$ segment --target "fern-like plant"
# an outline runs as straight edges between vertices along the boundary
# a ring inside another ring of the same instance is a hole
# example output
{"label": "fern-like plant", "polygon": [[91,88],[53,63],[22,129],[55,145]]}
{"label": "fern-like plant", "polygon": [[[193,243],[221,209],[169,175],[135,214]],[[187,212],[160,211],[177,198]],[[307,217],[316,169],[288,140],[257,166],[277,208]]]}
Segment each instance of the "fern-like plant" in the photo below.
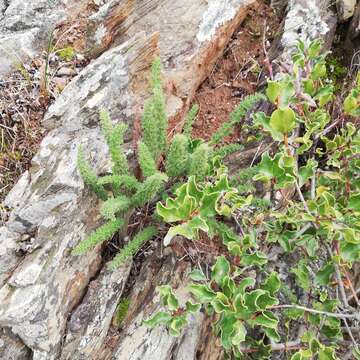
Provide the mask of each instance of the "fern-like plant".
{"label": "fern-like plant", "polygon": [[[168,121],[165,109],[165,99],[162,89],[160,71],[160,60],[156,59],[152,66],[151,86],[152,90],[152,97],[146,102],[142,119],[142,137],[138,144],[137,158],[142,174],[141,180],[130,174],[130,167],[123,149],[124,135],[127,129],[126,125],[122,123],[113,124],[108,112],[104,109],[100,113],[100,121],[101,129],[108,147],[112,165],[111,173],[99,178],[86,159],[82,146],[78,150],[78,169],[86,185],[103,201],[100,208],[100,213],[105,223],[82,241],[73,250],[73,255],[79,255],[110,239],[119,231],[126,232],[127,220],[135,208],[141,207],[154,200],[164,189],[169,179],[176,179],[193,176],[199,181],[205,180],[212,168],[213,146],[198,139],[191,139],[192,126],[198,110],[198,106],[194,105],[186,118],[183,133],[175,136],[169,145],[166,141]],[[156,227],[150,226],[138,233],[120,252],[110,263],[111,268],[117,267],[127,259],[135,254],[143,244],[155,235]],[[241,118],[255,102],[262,98],[259,94],[246,99],[232,114],[229,121],[215,137],[218,140],[230,132],[232,126],[239,122]],[[217,150],[218,157],[222,157],[238,148],[238,146],[228,146]],[[164,160],[166,174],[160,171],[161,164],[160,158]]]}

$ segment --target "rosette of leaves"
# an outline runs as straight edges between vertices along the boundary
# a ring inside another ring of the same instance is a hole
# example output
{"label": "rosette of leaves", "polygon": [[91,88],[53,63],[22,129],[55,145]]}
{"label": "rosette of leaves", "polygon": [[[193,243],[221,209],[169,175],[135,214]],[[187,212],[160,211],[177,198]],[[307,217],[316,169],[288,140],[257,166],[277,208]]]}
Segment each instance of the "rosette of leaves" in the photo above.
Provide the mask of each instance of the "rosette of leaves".
{"label": "rosette of leaves", "polygon": [[237,195],[237,190],[229,185],[228,176],[224,167],[218,169],[213,182],[209,181],[204,183],[196,181],[196,176],[190,176],[187,182],[178,187],[175,193],[175,198],[169,197],[166,201],[165,205],[160,202],[157,203],[157,214],[167,223],[179,223],[170,228],[164,239],[164,246],[169,245],[174,236],[181,235],[189,239],[196,239],[199,231],[210,232],[210,221],[217,215],[230,216],[233,210],[250,203],[251,197],[245,198]]}
{"label": "rosette of leaves", "polygon": [[168,310],[159,312],[144,323],[151,328],[157,325],[166,325],[172,334],[176,326],[176,335],[179,336],[179,330],[187,325],[187,317],[189,313],[198,312],[202,306],[208,314],[215,314],[214,332],[219,336],[222,346],[228,354],[232,354],[238,357],[242,354],[242,350],[246,348],[248,340],[248,329],[253,328],[260,330],[275,342],[280,340],[277,328],[279,320],[271,309],[279,303],[276,295],[280,288],[281,283],[277,274],[273,273],[262,282],[259,287],[255,288],[255,279],[243,276],[240,268],[232,268],[229,262],[225,257],[221,256],[217,260],[212,269],[210,281],[200,270],[191,271],[190,276],[195,282],[188,285],[188,291],[198,301],[194,304],[188,300],[185,307],[180,307],[178,301],[171,291],[170,287],[160,287],[158,290],[162,299],[162,305]]}

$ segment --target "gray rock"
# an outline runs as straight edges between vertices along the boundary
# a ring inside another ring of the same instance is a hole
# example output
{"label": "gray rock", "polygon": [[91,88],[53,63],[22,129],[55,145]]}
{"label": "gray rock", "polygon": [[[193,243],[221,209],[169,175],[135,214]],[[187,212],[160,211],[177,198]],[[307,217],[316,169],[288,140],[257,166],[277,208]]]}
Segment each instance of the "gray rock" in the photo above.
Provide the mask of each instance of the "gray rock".
{"label": "gray rock", "polygon": [[31,350],[24,345],[20,340],[20,339],[15,336],[9,331],[4,329],[0,330],[0,359],[9,360],[31,360]]}
{"label": "gray rock", "polygon": [[346,21],[351,18],[354,14],[355,8],[357,1],[355,0],[338,0],[336,3],[339,19],[341,21]]}
{"label": "gray rock", "polygon": [[[67,15],[67,8],[71,5],[69,1],[65,0],[33,0],[29,1],[17,0],[0,0],[0,7],[0,76],[3,76],[24,62],[34,57],[39,51],[43,49],[48,40],[49,36],[59,21],[66,19]],[[84,0],[80,0],[79,6],[83,1]]]}
{"label": "gray rock", "polygon": [[195,359],[196,351],[200,339],[201,325],[203,318],[203,314],[199,313],[189,318],[188,324],[181,334],[179,338],[172,337],[165,328],[161,326],[150,329],[143,324],[143,320],[148,319],[155,311],[162,310],[159,297],[154,291],[155,285],[159,285],[170,284],[181,305],[184,306],[189,297],[185,288],[187,283],[187,275],[190,271],[190,265],[185,262],[179,263],[173,255],[168,256],[164,259],[159,259],[157,254],[153,254],[155,255],[142,266],[146,269],[135,284],[130,295],[130,313],[127,317],[126,325],[120,336],[117,347],[110,357],[111,360],[151,360],[155,359],[164,360],[170,359],[179,360]]}
{"label": "gray rock", "polygon": [[89,284],[87,293],[81,303],[72,314],[68,323],[67,334],[63,347],[61,359],[64,360],[95,358],[95,354],[100,350],[104,343],[112,320],[112,316],[115,312],[118,303],[121,296],[131,268],[131,262],[129,261],[114,271],[104,268],[101,272],[97,279],[93,281]]}
{"label": "gray rock", "polygon": [[[101,7],[98,12],[91,17],[87,35],[87,43],[88,53],[95,57],[110,47],[122,42],[142,31],[149,35],[154,32],[158,32],[157,44],[164,69],[166,84],[172,95],[177,97],[178,109],[186,111],[189,104],[183,100],[192,99],[196,90],[204,80],[213,67],[217,59],[222,53],[232,34],[246,16],[248,7],[253,4],[254,0],[227,0],[223,1],[211,0],[183,0],[179,1],[165,0],[137,1],[125,1],[111,0]],[[173,115],[179,115],[178,111]]]}
{"label": "gray rock", "polygon": [[[71,249],[92,229],[98,225],[98,216],[97,203],[94,197],[88,195],[76,169],[77,146],[82,143],[89,154],[93,155],[92,163],[98,171],[104,170],[107,165],[107,149],[98,124],[98,114],[101,107],[111,107],[114,118],[130,119],[133,113],[130,90],[130,75],[129,64],[135,60],[140,49],[146,48],[146,38],[137,38],[110,51],[95,61],[80,74],[64,91],[60,98],[49,111],[46,119],[51,124],[59,120],[57,129],[50,131],[43,141],[39,151],[33,161],[33,166],[30,172],[31,176],[19,183],[8,197],[8,204],[14,204],[14,195],[28,192],[19,205],[15,207],[6,226],[2,243],[7,244],[6,253],[6,261],[1,261],[1,272],[4,279],[16,267],[0,291],[0,325],[9,328],[22,339],[26,345],[34,351],[34,359],[55,359],[59,351],[69,313],[82,297],[90,278],[97,272],[100,265],[99,248],[83,256],[75,257],[70,254]],[[31,250],[20,263],[15,253],[16,244],[23,238],[21,234],[35,234]]]}
{"label": "gray rock", "polygon": [[308,44],[312,40],[319,38],[325,39],[325,43],[328,38],[332,39],[336,26],[336,17],[330,9],[331,0],[290,0],[288,6],[288,12],[285,19],[283,34],[281,38],[281,45],[285,50],[283,53],[283,57],[288,58],[293,47],[299,39]]}

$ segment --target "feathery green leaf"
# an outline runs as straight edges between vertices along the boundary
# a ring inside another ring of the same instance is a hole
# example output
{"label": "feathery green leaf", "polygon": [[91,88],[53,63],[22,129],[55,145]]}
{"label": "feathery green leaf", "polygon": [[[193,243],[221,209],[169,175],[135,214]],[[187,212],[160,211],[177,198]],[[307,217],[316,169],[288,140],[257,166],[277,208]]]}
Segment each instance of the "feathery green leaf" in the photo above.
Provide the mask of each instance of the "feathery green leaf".
{"label": "feathery green leaf", "polygon": [[152,155],[147,146],[147,145],[142,142],[139,142],[138,147],[138,159],[142,173],[144,177],[148,177],[155,174],[157,170],[156,168],[156,164]]}
{"label": "feathery green leaf", "polygon": [[240,144],[232,143],[233,144],[228,144],[223,146],[219,148],[214,151],[214,156],[220,156],[222,159],[229,155],[233,153],[244,149],[244,145]]}
{"label": "feathery green leaf", "polygon": [[114,269],[121,265],[126,260],[131,257],[142,247],[144,243],[151,239],[151,238],[157,234],[157,229],[153,226],[149,226],[144,229],[138,233],[136,235],[120,252],[109,264],[110,269]]}
{"label": "feathery green leaf", "polygon": [[188,176],[195,175],[199,179],[200,179],[204,178],[207,174],[209,166],[208,163],[209,158],[211,149],[210,148],[207,144],[203,143],[196,148],[194,152],[191,156],[190,159],[189,172]]}
{"label": "feathery green leaf", "polygon": [[194,104],[191,108],[186,117],[183,128],[183,134],[189,137],[191,137],[191,135],[193,128],[193,124],[195,119],[197,115],[199,110],[199,106],[196,104]]}
{"label": "feathery green leaf", "polygon": [[128,174],[129,171],[127,159],[122,150],[123,140],[124,134],[127,130],[127,126],[123,123],[120,123],[113,126],[109,115],[108,111],[104,110],[100,110],[100,118],[101,128],[107,143],[113,164],[113,174],[117,175]]}
{"label": "feathery green leaf", "polygon": [[86,238],[82,241],[73,249],[72,254],[75,255],[80,255],[93,248],[99,244],[110,239],[124,224],[124,221],[121,219],[117,219],[109,222],[101,226],[93,232]]}
{"label": "feathery green leaf", "polygon": [[267,98],[263,94],[255,93],[256,94],[246,96],[240,103],[232,112],[230,115],[229,120],[224,123],[213,135],[211,139],[210,144],[214,145],[220,143],[225,137],[230,135],[235,125],[239,123],[243,119],[247,113],[255,104],[261,100],[265,100]]}
{"label": "feathery green leaf", "polygon": [[189,157],[188,150],[188,139],[185,135],[177,134],[173,138],[166,160],[166,173],[171,177],[175,177],[183,175],[186,173],[188,166],[188,161]]}
{"label": "feathery green leaf", "polygon": [[123,213],[127,211],[131,207],[131,203],[130,199],[123,195],[120,195],[114,198],[110,198],[104,202],[100,210],[101,215],[106,219],[109,220],[115,220],[116,218],[116,214]]}
{"label": "feathery green leaf", "polygon": [[87,186],[102,200],[106,200],[108,196],[107,197],[107,192],[105,190],[102,185],[98,184],[98,178],[88,162],[85,158],[82,146],[79,146],[77,158],[77,166],[81,176]]}
{"label": "feathery green leaf", "polygon": [[163,183],[169,179],[164,173],[157,172],[157,173],[149,177],[140,185],[138,190],[132,199],[132,204],[135,206],[140,206],[145,204],[149,202],[161,191],[163,187]]}

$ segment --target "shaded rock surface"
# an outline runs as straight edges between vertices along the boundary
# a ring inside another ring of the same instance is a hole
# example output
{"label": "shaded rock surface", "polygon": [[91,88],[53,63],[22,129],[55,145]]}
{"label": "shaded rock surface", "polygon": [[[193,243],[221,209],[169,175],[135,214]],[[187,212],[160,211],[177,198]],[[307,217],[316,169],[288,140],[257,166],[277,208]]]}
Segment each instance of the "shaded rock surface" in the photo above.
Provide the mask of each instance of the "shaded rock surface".
{"label": "shaded rock surface", "polygon": [[336,4],[339,16],[339,20],[341,21],[345,21],[351,18],[354,14],[355,9],[357,1],[355,0],[339,0],[341,1],[337,1]]}
{"label": "shaded rock surface", "polygon": [[114,314],[116,307],[124,289],[131,267],[131,263],[127,262],[114,271],[104,268],[98,277],[89,284],[87,292],[80,305],[73,312],[68,324],[66,337],[61,354],[61,359],[84,359],[97,358],[96,355],[103,345],[107,335],[111,322],[111,314]]}

